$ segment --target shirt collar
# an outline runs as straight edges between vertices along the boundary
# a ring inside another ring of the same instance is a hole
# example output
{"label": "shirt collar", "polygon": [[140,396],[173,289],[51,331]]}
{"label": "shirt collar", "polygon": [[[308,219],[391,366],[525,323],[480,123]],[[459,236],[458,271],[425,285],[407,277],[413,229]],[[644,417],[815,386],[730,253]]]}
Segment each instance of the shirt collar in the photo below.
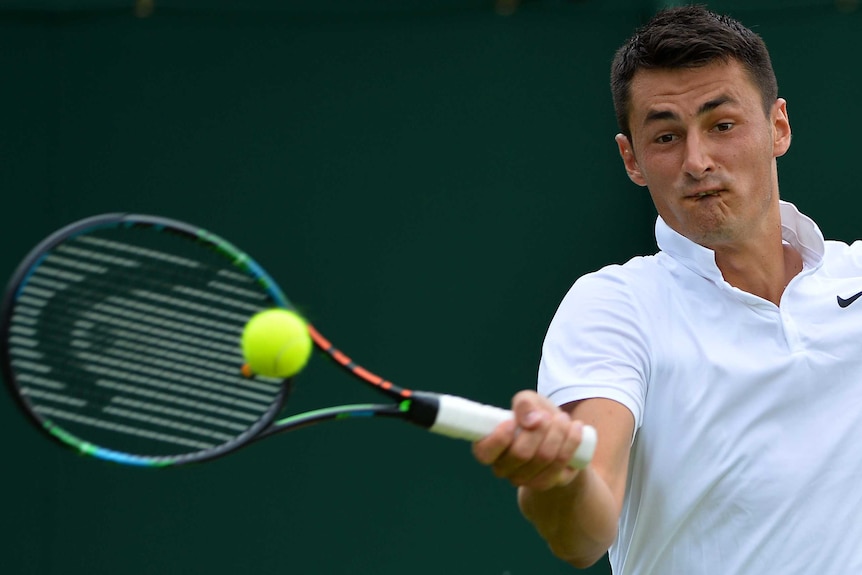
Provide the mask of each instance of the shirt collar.
{"label": "shirt collar", "polygon": [[[779,201],[781,219],[782,239],[794,248],[801,254],[805,267],[815,268],[821,265],[825,249],[823,234],[813,220],[801,213],[791,202]],[[703,277],[716,281],[722,281],[723,277],[715,262],[714,251],[695,243],[672,229],[659,216],[656,221],[655,234],[659,249]]]}

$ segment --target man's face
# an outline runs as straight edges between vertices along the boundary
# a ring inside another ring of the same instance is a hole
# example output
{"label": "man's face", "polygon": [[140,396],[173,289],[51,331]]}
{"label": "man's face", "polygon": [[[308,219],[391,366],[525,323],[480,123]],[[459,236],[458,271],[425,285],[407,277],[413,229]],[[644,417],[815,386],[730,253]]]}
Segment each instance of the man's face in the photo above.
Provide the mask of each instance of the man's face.
{"label": "man's face", "polygon": [[776,158],[786,152],[790,143],[790,128],[784,100],[778,99],[766,115],[759,91],[741,64],[733,60],[696,68],[673,70],[640,70],[632,81],[630,113],[631,139],[619,134],[617,140],[629,177],[638,185],[647,186],[658,212],[670,227],[699,244],[715,249],[761,239],[764,233],[774,233],[779,221]]}

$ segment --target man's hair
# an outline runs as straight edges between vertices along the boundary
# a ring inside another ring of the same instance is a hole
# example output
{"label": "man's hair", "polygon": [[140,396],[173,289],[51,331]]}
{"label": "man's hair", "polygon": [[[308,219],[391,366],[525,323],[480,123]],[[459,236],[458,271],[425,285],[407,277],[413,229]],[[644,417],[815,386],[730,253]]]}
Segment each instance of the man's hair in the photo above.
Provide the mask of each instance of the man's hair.
{"label": "man's hair", "polygon": [[767,114],[777,98],[777,83],[767,48],[761,37],[733,18],[713,13],[702,6],[681,6],[661,11],[642,27],[616,52],[611,69],[611,86],[615,110],[620,131],[630,139],[629,115],[631,100],[631,83],[638,70],[696,68],[716,62],[728,62],[735,60],[741,63],[761,93],[764,109]]}

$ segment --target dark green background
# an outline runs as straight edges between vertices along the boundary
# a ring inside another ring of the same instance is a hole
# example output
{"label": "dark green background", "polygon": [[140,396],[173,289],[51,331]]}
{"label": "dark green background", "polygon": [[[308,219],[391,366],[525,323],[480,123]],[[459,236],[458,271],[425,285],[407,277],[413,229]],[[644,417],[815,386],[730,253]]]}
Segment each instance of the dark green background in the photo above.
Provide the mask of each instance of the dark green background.
{"label": "dark green background", "polygon": [[[533,386],[542,335],[562,295],[579,274],[653,250],[653,209],[645,192],[628,182],[616,153],[607,75],[612,52],[660,1],[533,1],[504,16],[488,0],[157,1],[150,17],[136,16],[131,0],[0,1],[0,186],[3,214],[0,272],[7,275],[35,242],[58,226],[93,213],[117,210],[146,212],[184,219],[222,234],[258,257],[320,328],[361,363],[408,387],[450,392],[505,406],[514,391]],[[85,461],[55,447],[31,429],[9,399],[0,398],[4,496],[0,520],[0,571],[8,575],[228,574],[232,573],[530,575],[572,572],[553,557],[516,510],[513,488],[473,462],[468,446],[386,421],[336,423],[273,439],[220,461],[188,469],[148,472]],[[828,237],[853,240],[858,233],[860,54],[862,15],[854,2],[740,1],[709,4],[735,15],[763,35],[770,46],[795,133],[793,148],[780,163],[783,195],[817,218]],[[319,361],[300,378],[292,410],[374,397]]]}

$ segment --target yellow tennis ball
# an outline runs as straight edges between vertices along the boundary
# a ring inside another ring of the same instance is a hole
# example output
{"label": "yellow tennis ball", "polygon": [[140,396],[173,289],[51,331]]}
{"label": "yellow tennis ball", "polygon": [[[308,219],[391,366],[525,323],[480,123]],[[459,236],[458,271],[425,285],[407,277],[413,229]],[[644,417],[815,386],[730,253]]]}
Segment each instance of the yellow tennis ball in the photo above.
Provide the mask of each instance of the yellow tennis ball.
{"label": "yellow tennis ball", "polygon": [[302,370],[311,355],[313,344],[305,320],[293,311],[280,308],[276,308],[260,312],[253,316],[245,326],[241,341],[242,352],[250,370],[256,374],[271,377],[289,378]]}

